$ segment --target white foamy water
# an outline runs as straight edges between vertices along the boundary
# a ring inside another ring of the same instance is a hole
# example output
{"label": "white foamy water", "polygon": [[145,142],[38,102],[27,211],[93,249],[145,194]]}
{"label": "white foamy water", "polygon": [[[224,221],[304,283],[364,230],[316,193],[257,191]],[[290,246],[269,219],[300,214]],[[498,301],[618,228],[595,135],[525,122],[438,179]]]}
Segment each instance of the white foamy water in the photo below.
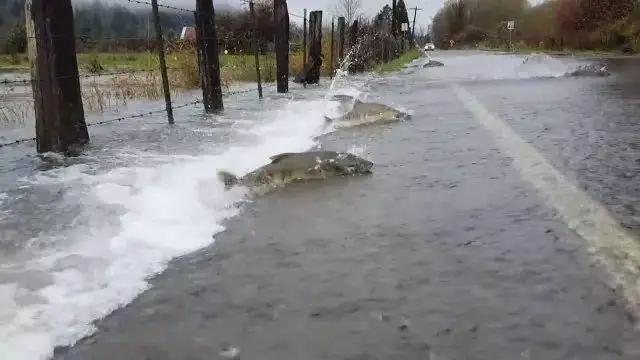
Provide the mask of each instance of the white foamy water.
{"label": "white foamy water", "polygon": [[362,144],[352,144],[350,148],[347,150],[348,152],[358,156],[364,156],[367,150],[367,149],[366,145]]}
{"label": "white foamy water", "polygon": [[[427,68],[420,72],[421,76],[436,80],[509,80],[543,78],[556,78],[566,76],[567,73],[577,70],[580,66],[586,64],[571,58],[562,59],[542,54],[523,55],[507,54],[482,53],[458,55],[450,55],[446,52],[439,52],[430,56],[435,60],[443,62],[446,66]],[[424,63],[429,60],[420,60]]]}
{"label": "white foamy water", "polygon": [[[283,152],[303,151],[316,146],[315,138],[326,130],[324,116],[325,100],[289,102],[283,109],[262,113],[265,120],[243,131],[249,132],[254,141],[229,145],[199,156],[182,156],[138,154],[146,165],[123,166],[100,172],[85,163],[49,171],[21,180],[17,187],[66,189],[65,201],[77,201],[83,212],[71,226],[60,231],[42,233],[30,241],[43,249],[29,248],[11,261],[0,265],[0,358],[15,360],[48,359],[55,347],[69,345],[94,331],[93,321],[128,303],[149,287],[148,278],[164,270],[171,259],[194,251],[213,243],[215,234],[223,230],[223,221],[239,213],[237,205],[247,198],[242,188],[226,191],[215,175],[220,169],[243,174],[268,162],[270,156]],[[124,157],[139,157],[129,149],[122,152]]]}

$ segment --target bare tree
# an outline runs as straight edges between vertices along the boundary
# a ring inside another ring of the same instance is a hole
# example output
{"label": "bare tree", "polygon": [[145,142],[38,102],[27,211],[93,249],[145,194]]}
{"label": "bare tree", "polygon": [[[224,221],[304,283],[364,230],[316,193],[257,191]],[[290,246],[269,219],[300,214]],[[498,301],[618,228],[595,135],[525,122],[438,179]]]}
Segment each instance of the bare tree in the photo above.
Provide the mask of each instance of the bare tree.
{"label": "bare tree", "polygon": [[337,3],[335,7],[335,13],[344,16],[347,24],[351,24],[355,19],[359,17],[362,4],[362,0],[337,0]]}

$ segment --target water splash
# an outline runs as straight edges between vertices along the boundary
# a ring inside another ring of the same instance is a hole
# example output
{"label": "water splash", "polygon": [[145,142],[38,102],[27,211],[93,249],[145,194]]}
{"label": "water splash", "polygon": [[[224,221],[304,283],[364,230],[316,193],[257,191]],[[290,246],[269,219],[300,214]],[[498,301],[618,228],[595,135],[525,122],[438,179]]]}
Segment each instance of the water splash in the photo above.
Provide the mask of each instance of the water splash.
{"label": "water splash", "polygon": [[433,61],[433,59],[429,54],[427,51],[423,51],[423,52],[427,58],[428,59],[428,63],[429,62]]}
{"label": "water splash", "polygon": [[334,98],[337,95],[347,95],[351,97],[355,100],[359,97],[362,91],[356,88],[349,78],[349,69],[352,63],[352,58],[356,52],[356,47],[352,47],[347,54],[336,71],[329,87],[324,97],[325,105],[325,116],[329,118],[334,118],[343,115],[346,109],[351,107],[354,103],[348,104],[344,104]]}
{"label": "water splash", "polygon": [[361,144],[352,144],[352,145],[348,150],[348,152],[358,156],[362,156],[366,153],[367,147],[367,145],[365,144],[359,145]]}
{"label": "water splash", "polygon": [[[447,66],[415,73],[427,81],[463,81],[486,80],[517,80],[551,78],[562,78],[588,64],[583,60],[572,58],[560,58],[542,54],[534,54],[526,56],[515,54],[481,53],[455,52],[446,53],[438,53]],[[432,57],[427,55],[428,60]]]}
{"label": "water splash", "polygon": [[332,95],[338,83],[346,79],[348,75],[348,70],[352,63],[351,59],[355,51],[355,47],[350,49],[338,68],[336,70],[333,78],[325,99]]}

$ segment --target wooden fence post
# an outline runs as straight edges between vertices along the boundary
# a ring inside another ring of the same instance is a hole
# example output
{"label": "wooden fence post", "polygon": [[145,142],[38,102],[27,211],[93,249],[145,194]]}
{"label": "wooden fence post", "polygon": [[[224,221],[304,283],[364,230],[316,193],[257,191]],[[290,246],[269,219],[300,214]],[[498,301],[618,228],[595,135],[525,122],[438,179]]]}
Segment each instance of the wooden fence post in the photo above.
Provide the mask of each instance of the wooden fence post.
{"label": "wooden fence post", "polygon": [[391,41],[388,39],[392,38],[391,35],[387,35],[383,37],[383,42],[382,46],[383,50],[383,54],[382,59],[384,63],[385,63],[389,62],[390,58],[390,45],[389,45]]}
{"label": "wooden fence post", "polygon": [[313,11],[310,13],[309,26],[309,58],[308,65],[310,65],[307,77],[307,84],[316,84],[319,82],[320,74],[320,66],[321,66],[323,57],[322,52],[322,11]]}
{"label": "wooden fence post", "polygon": [[257,20],[255,15],[254,2],[251,0],[249,3],[250,8],[250,12],[252,20],[252,49],[254,53],[255,59],[256,74],[257,78],[258,89],[259,99],[263,98],[261,79],[260,65],[259,58],[259,50],[257,44]]}
{"label": "wooden fence post", "polygon": [[359,28],[358,24],[358,20],[355,20],[352,25],[350,29],[350,45],[349,43],[350,48],[352,48],[356,45],[357,41],[358,34]]}
{"label": "wooden fence post", "polygon": [[307,61],[307,10],[305,7],[304,11],[303,30],[303,62],[302,60],[303,69]]}
{"label": "wooden fence post", "polygon": [[70,0],[28,0],[25,4],[25,13],[32,86],[36,119],[36,131],[37,151],[40,153],[52,151],[74,155],[80,153],[82,145],[90,141],[84,116],[76,54],[76,40],[74,30],[72,5]]}
{"label": "wooden fence post", "polygon": [[345,17],[339,17],[338,20],[338,50],[339,64],[341,65],[344,60],[344,56],[345,34]]}
{"label": "wooden fence post", "polygon": [[198,57],[200,77],[203,94],[203,104],[207,113],[214,113],[224,110],[220,77],[219,58],[217,35],[215,27],[215,11],[212,0],[196,0],[196,10],[195,14],[196,24],[196,39],[198,50]]}
{"label": "wooden fence post", "polygon": [[164,42],[160,20],[157,0],[151,0],[152,6],[152,11],[156,35],[156,43],[158,54],[162,79],[165,102],[167,115],[169,124],[173,124],[174,122],[173,112],[167,72],[164,48]]}
{"label": "wooden fence post", "polygon": [[330,61],[329,68],[330,76],[331,80],[333,78],[334,68],[334,52],[335,44],[334,46],[335,27],[334,18],[332,18],[331,29],[330,50]]}
{"label": "wooden fence post", "polygon": [[289,19],[288,8],[286,0],[274,0],[275,39],[275,45],[277,69],[277,89],[278,93],[288,93],[289,60]]}

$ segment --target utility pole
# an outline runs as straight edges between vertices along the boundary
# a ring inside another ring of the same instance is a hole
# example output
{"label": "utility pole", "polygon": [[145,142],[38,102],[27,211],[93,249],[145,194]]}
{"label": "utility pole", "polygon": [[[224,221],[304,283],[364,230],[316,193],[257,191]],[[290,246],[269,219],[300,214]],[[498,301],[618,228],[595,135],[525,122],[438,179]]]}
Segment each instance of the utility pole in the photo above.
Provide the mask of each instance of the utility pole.
{"label": "utility pole", "polygon": [[392,3],[392,24],[391,33],[394,38],[396,37],[397,33],[396,34],[397,26],[397,18],[396,7],[397,3],[396,0],[393,0]]}
{"label": "utility pole", "polygon": [[414,10],[414,16],[412,29],[411,36],[411,42],[414,43],[415,43],[414,37],[415,35],[415,26],[417,14],[417,11],[422,11],[423,9],[416,7],[410,9],[413,10]]}

